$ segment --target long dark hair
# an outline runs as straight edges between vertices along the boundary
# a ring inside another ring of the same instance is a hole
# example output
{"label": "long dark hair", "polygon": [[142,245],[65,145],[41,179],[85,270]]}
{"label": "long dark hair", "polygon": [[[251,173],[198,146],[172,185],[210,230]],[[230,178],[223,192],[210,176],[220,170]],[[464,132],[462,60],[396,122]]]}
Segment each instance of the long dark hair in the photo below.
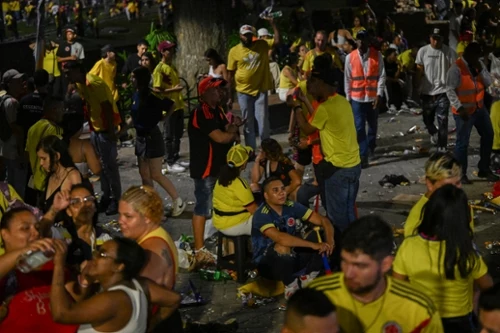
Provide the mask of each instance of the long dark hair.
{"label": "long dark hair", "polygon": [[[37,146],[36,151],[42,150],[49,155],[50,161],[50,168],[49,177],[47,177],[47,181],[53,173],[55,169],[56,164],[58,163],[65,168],[75,168],[75,165],[68,151],[68,145],[61,139],[54,135],[50,135],[40,140],[39,144]],[[59,160],[57,160],[57,153],[61,154]]]}
{"label": "long dark hair", "polygon": [[146,101],[150,93],[150,86],[149,86],[151,79],[151,74],[147,68],[142,66],[134,69],[132,72],[137,82],[137,91],[139,94],[139,106]]}
{"label": "long dark hair", "polygon": [[283,163],[292,165],[292,163],[289,158],[284,155],[283,150],[281,146],[275,139],[269,138],[268,139],[264,139],[261,143],[261,147],[266,156],[267,159],[271,161],[277,161]]}
{"label": "long dark hair", "polygon": [[241,168],[243,167],[232,167],[226,164],[224,165],[223,165],[220,171],[219,178],[218,180],[219,184],[225,187],[229,186],[234,180],[240,176]]}
{"label": "long dark hair", "polygon": [[214,59],[217,65],[226,64],[220,55],[215,49],[211,48],[210,48],[205,51],[204,56],[205,58]]}
{"label": "long dark hair", "polygon": [[466,278],[474,268],[478,261],[478,255],[473,246],[473,233],[470,226],[471,216],[468,204],[468,199],[464,191],[451,184],[447,184],[435,191],[430,198],[423,210],[423,217],[422,222],[418,228],[418,232],[440,241],[439,258],[440,263],[444,251],[444,267],[446,279],[451,280],[456,279],[455,269],[458,268],[461,278]]}
{"label": "long dark hair", "polygon": [[153,53],[148,51],[149,52],[145,52],[141,57],[141,64],[142,62],[142,57],[147,57],[149,59],[150,63],[150,67],[151,69],[148,68],[148,69],[150,72],[156,68],[157,64],[157,62],[154,57]]}

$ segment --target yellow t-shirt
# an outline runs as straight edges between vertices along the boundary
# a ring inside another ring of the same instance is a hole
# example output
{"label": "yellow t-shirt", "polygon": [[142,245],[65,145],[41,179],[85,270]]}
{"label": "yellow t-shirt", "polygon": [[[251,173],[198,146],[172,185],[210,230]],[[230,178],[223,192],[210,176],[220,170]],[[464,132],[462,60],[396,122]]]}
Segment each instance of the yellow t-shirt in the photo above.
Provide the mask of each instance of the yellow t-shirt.
{"label": "yellow t-shirt", "polygon": [[460,41],[457,45],[456,50],[457,54],[463,53],[465,50],[465,49],[469,43],[469,42],[464,41]]}
{"label": "yellow t-shirt", "polygon": [[423,333],[443,333],[443,328],[439,314],[431,299],[425,294],[419,291],[406,282],[396,280],[389,276],[386,277],[387,284],[385,293],[375,301],[367,304],[363,304],[355,299],[348,290],[344,282],[344,273],[336,273],[315,279],[307,286],[323,292],[337,308],[337,319],[342,332],[362,332],[369,333],[392,332],[413,332],[416,328],[424,326],[423,330],[417,331]]}
{"label": "yellow t-shirt", "polygon": [[[421,224],[422,218],[422,212],[425,205],[429,200],[424,194],[412,208],[408,216],[404,226],[404,237],[407,238],[407,237],[417,235],[417,227]],[[470,225],[472,231],[474,231],[474,220],[475,219],[471,218]],[[471,208],[471,217],[473,216],[473,212]]]}
{"label": "yellow t-shirt", "polygon": [[9,1],[9,6],[10,10],[16,12],[16,11],[20,11],[20,2],[18,1],[11,1],[10,3]]}
{"label": "yellow t-shirt", "polygon": [[174,267],[176,274],[178,271],[178,253],[177,248],[169,233],[162,227],[161,226],[149,233],[137,242],[139,245],[141,244],[148,239],[154,238],[158,238],[162,239],[166,243],[169,248],[170,252],[170,254],[174,262]]}
{"label": "yellow t-shirt", "polygon": [[394,272],[408,277],[411,285],[424,292],[432,299],[438,310],[442,318],[465,316],[473,310],[473,286],[474,280],[483,276],[488,273],[488,268],[481,257],[477,257],[478,259],[470,275],[466,279],[461,278],[457,266],[456,271],[455,280],[450,280],[446,279],[444,267],[444,259],[445,243],[438,241],[429,241],[420,236],[413,236],[405,239],[398,250],[393,265]]}
{"label": "yellow t-shirt", "polygon": [[316,111],[315,116],[310,124],[315,127],[319,130],[321,145],[325,160],[340,168],[346,168],[353,167],[360,164],[359,148],[352,109],[350,104],[342,95],[336,94],[333,96],[329,97],[327,101],[319,105]]}
{"label": "yellow t-shirt", "polygon": [[49,52],[45,52],[45,55],[43,61],[43,69],[47,71],[49,74],[53,74],[55,78],[56,77],[60,77],[61,75],[57,61],[57,57],[56,56],[58,48],[55,48],[55,49]]}
{"label": "yellow t-shirt", "polygon": [[304,61],[302,66],[302,70],[307,73],[313,70],[314,60],[317,56],[319,56],[326,52],[330,54],[331,54],[333,61],[333,65],[337,68],[343,70],[342,61],[341,63],[340,57],[337,51],[333,47],[329,46],[327,46],[326,51],[322,52],[315,49],[309,51],[305,56]]}
{"label": "yellow t-shirt", "polygon": [[28,152],[30,164],[33,176],[33,184],[34,189],[41,191],[45,190],[45,182],[47,174],[41,166],[38,158],[36,149],[40,141],[44,138],[51,135],[55,135],[62,139],[63,130],[46,119],[41,119],[32,126],[29,130],[27,136],[25,151]]}
{"label": "yellow t-shirt", "polygon": [[116,62],[109,63],[104,59],[100,59],[102,60],[97,61],[89,73],[97,76],[101,78],[107,84],[111,91],[115,101],[118,101],[119,97],[118,91],[115,84],[116,69],[117,67]]}
{"label": "yellow t-shirt", "polygon": [[220,185],[218,180],[214,188],[213,195],[213,206],[215,210],[226,213],[241,213],[227,216],[221,216],[214,210],[213,218],[213,226],[219,230],[222,230],[230,228],[246,221],[251,217],[251,213],[244,208],[254,202],[254,197],[249,185],[245,179],[238,177],[226,187]]}
{"label": "yellow t-shirt", "polygon": [[[302,38],[298,38],[293,42],[292,47],[296,48],[300,45],[303,44],[309,49],[311,49],[313,46],[312,42],[309,41],[303,42]],[[294,51],[298,53],[299,50],[297,49]]]}
{"label": "yellow t-shirt", "polygon": [[406,70],[414,70],[415,68],[415,58],[411,55],[412,50],[406,50],[398,56],[398,59],[402,65],[403,65]]}
{"label": "yellow t-shirt", "polygon": [[[156,67],[153,73],[153,87],[163,90],[172,88],[180,84],[180,82],[176,68],[172,65],[170,65],[160,62]],[[166,94],[162,94],[163,97],[167,97],[174,101],[174,111],[180,110],[184,110],[184,101],[181,92],[174,92]]]}
{"label": "yellow t-shirt", "polygon": [[2,10],[5,14],[6,13],[10,10],[9,2],[4,1],[3,3],[2,1]]}
{"label": "yellow t-shirt", "polygon": [[6,14],[5,17],[6,26],[11,26],[13,22],[13,18],[10,14]]}
{"label": "yellow t-shirt", "polygon": [[353,27],[352,30],[352,36],[355,41],[358,32],[362,31],[366,31],[366,29],[362,26],[358,27]]}
{"label": "yellow t-shirt", "polygon": [[127,6],[128,11],[131,13],[135,13],[137,9],[137,7],[135,3],[133,2],[129,2]]}
{"label": "yellow t-shirt", "polygon": [[245,47],[241,43],[231,49],[229,53],[227,69],[230,71],[235,71],[236,91],[253,96],[257,95],[261,92],[266,92],[272,88],[272,79],[269,64],[269,57],[268,52],[270,49],[269,44],[263,40],[255,40],[250,48]]}
{"label": "yellow t-shirt", "polygon": [[77,86],[78,91],[89,107],[89,114],[90,122],[94,131],[107,131],[108,127],[105,123],[105,116],[102,111],[102,103],[110,102],[113,108],[113,118],[114,126],[118,126],[121,121],[120,114],[110,89],[106,83],[98,76],[88,73],[86,77],[86,84],[82,84],[78,83]]}
{"label": "yellow t-shirt", "polygon": [[287,69],[291,71],[293,75],[297,78],[297,71],[292,69],[290,66],[285,66],[281,72],[280,77],[280,81],[279,88],[282,89],[291,89],[295,87],[295,86],[288,77],[284,75],[284,70]]}

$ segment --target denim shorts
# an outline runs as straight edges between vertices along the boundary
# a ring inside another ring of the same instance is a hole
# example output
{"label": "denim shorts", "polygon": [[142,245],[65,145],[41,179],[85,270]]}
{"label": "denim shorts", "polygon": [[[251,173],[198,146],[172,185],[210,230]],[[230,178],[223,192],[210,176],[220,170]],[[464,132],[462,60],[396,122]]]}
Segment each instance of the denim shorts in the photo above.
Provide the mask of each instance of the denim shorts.
{"label": "denim shorts", "polygon": [[202,179],[194,179],[195,189],[195,200],[194,215],[203,216],[209,218],[212,214],[212,208],[213,192],[214,188],[217,178],[209,176],[209,177]]}

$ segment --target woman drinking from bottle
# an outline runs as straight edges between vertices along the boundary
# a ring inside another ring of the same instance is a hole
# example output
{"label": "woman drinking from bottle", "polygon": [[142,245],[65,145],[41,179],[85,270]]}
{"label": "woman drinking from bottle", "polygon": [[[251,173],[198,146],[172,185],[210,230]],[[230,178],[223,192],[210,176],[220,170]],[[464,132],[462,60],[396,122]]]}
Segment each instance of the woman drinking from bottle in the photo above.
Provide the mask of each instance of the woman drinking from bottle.
{"label": "woman drinking from bottle", "polygon": [[[39,332],[42,326],[46,332],[63,333],[75,333],[78,326],[62,325],[54,322],[52,318],[49,298],[54,265],[47,257],[55,252],[54,240],[45,238],[41,239],[37,228],[38,222],[34,214],[26,207],[13,208],[3,215],[0,225],[0,233],[2,237],[2,246],[6,253],[0,257],[0,301],[3,302],[0,308],[0,332]],[[23,273],[16,269],[17,262],[23,263],[22,268],[27,273]],[[38,264],[43,263],[40,268]]]}

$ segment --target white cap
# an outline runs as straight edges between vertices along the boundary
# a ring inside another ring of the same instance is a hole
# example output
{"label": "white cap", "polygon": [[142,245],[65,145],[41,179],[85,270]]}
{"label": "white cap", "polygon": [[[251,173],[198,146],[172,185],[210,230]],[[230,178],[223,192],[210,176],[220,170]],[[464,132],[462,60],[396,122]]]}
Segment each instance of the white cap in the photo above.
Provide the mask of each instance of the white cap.
{"label": "white cap", "polygon": [[244,35],[248,33],[255,35],[254,27],[253,27],[249,25],[243,25],[240,29],[240,35]]}
{"label": "white cap", "polygon": [[259,38],[262,37],[268,36],[272,36],[266,28],[262,28],[258,30],[257,34]]}

